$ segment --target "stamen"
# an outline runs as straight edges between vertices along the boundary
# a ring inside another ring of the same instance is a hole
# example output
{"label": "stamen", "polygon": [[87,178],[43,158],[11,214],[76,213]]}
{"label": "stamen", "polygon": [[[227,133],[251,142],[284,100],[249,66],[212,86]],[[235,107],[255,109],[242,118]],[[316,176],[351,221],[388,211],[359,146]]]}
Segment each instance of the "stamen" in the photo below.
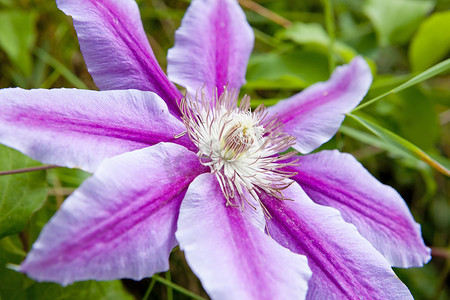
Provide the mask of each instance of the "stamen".
{"label": "stamen", "polygon": [[209,167],[216,177],[226,200],[226,205],[244,208],[244,202],[256,209],[255,203],[260,203],[266,217],[270,217],[267,210],[260,201],[259,196],[263,192],[273,197],[284,200],[283,190],[289,187],[294,182],[288,178],[297,174],[282,169],[286,167],[296,165],[299,161],[291,159],[298,153],[294,151],[283,154],[279,154],[287,149],[295,143],[295,139],[287,134],[282,130],[283,124],[277,121],[275,116],[268,117],[268,113],[262,104],[252,112],[250,108],[250,97],[244,96],[239,106],[237,106],[237,91],[225,89],[219,98],[216,90],[212,98],[208,98],[202,89],[197,92],[193,100],[189,94],[180,101],[180,109],[182,113],[182,119],[186,127],[186,131],[173,137],[178,138],[187,133],[198,149],[198,155],[200,163]]}
{"label": "stamen", "polygon": [[188,132],[186,131],[182,132],[178,134],[175,134],[173,135],[175,139],[181,138],[183,136]]}

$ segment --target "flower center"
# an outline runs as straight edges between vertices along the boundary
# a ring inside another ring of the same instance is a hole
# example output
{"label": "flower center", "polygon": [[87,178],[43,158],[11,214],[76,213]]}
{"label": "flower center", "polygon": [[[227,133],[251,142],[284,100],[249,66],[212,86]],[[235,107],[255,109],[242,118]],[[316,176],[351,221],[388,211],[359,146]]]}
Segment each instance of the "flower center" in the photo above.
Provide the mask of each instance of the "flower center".
{"label": "flower center", "polygon": [[263,126],[256,124],[255,120],[252,117],[251,113],[233,113],[228,123],[223,126],[224,133],[219,141],[221,149],[222,158],[229,162],[234,161],[258,147],[263,139],[262,133],[264,132]]}
{"label": "flower center", "polygon": [[181,101],[180,108],[182,112],[182,118],[191,139],[198,148],[198,154],[201,164],[210,167],[211,172],[215,174],[217,178],[228,205],[239,206],[245,201],[252,206],[252,202],[246,195],[259,202],[259,193],[264,192],[284,200],[282,191],[293,182],[288,178],[296,174],[281,170],[284,166],[293,165],[296,161],[289,159],[296,155],[296,151],[281,155],[279,153],[284,151],[294,144],[295,139],[282,131],[282,123],[276,121],[274,117],[269,118],[265,108],[261,105],[253,111],[250,110],[250,98],[245,96],[238,107],[237,104],[237,95],[233,92],[225,90],[220,97],[208,98],[202,90],[193,100],[189,95]]}

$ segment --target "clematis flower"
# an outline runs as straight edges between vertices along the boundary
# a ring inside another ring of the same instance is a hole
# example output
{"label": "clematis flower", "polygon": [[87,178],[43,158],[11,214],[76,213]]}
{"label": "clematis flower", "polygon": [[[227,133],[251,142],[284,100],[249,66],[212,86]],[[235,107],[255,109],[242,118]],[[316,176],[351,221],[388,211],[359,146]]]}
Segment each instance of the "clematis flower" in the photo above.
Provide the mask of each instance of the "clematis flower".
{"label": "clematis flower", "polygon": [[[430,251],[423,243],[419,225],[415,222],[404,201],[395,190],[377,181],[350,155],[331,150],[299,156],[296,151],[307,154],[334,136],[347,113],[358,104],[365,95],[372,81],[371,73],[363,58],[355,58],[349,65],[338,67],[327,82],[318,83],[270,108],[260,107],[251,112],[248,97],[244,97],[238,107],[238,91],[244,82],[246,65],[253,45],[253,32],[236,0],[193,0],[175,36],[175,45],[168,53],[168,78],[157,63],[144,33],[136,3],[131,0],[57,0],[58,7],[72,18],[88,69],[100,91],[65,89],[42,90],[4,89],[0,91],[0,142],[45,163],[78,168],[94,173],[63,204],[61,208],[44,228],[19,270],[39,281],[53,281],[65,285],[81,280],[140,279],[168,269],[168,258],[172,249],[179,243],[190,266],[213,299],[410,299],[411,295],[406,287],[395,275],[390,267],[418,267],[430,259]],[[186,96],[182,95],[168,79],[186,88]]]}

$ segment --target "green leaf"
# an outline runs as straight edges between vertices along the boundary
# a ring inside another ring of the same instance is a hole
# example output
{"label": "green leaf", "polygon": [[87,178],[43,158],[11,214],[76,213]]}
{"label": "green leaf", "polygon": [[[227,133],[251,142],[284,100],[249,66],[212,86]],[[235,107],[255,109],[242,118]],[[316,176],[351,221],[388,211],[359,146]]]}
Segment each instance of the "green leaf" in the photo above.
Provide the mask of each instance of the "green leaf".
{"label": "green leaf", "polygon": [[244,88],[251,89],[302,89],[318,81],[322,81],[328,79],[328,65],[327,58],[323,55],[314,52],[303,50],[296,50],[285,53],[271,53],[256,55],[252,55],[247,71],[247,82]]}
{"label": "green leaf", "polygon": [[399,277],[409,288],[415,300],[416,299],[427,299],[444,300],[449,299],[450,295],[446,289],[442,291],[440,296],[436,293],[436,289],[439,284],[440,279],[441,281],[442,279],[445,285],[445,277],[443,277],[442,271],[445,267],[445,261],[442,257],[442,262],[438,264],[427,264],[420,268],[410,268],[406,269],[398,268],[394,268],[395,272]]}
{"label": "green leaf", "polygon": [[10,10],[6,11],[0,11],[0,46],[6,53],[15,66],[28,77],[32,71],[32,50],[36,37],[36,15],[33,11],[29,12],[27,11]]}
{"label": "green leaf", "polygon": [[[305,45],[315,47],[323,53],[327,53],[331,42],[328,34],[320,24],[316,23],[303,23],[297,22],[290,27],[279,32],[277,36],[282,39],[286,39],[291,40],[300,45]],[[355,50],[346,44],[340,41],[336,40],[333,43],[333,52],[341,57],[344,62],[348,62],[358,54]]]}
{"label": "green leaf", "polygon": [[397,93],[410,87],[433,77],[450,69],[450,58],[445,60],[421,73],[404,83],[386,92],[381,95],[367,101],[355,108],[352,112],[354,112],[374,103],[375,102],[391,94]]}
{"label": "green leaf", "polygon": [[446,28],[450,28],[450,11],[434,13],[433,15],[424,21],[422,23],[418,31],[412,41],[409,51],[409,59],[412,66],[412,70],[415,72],[423,71],[445,57],[450,50],[450,35],[442,29]]}
{"label": "green leaf", "polygon": [[10,7],[11,6],[13,6],[13,0],[0,0],[0,4]]}
{"label": "green leaf", "polygon": [[25,299],[54,300],[76,300],[80,299],[87,300],[130,300],[135,299],[125,291],[120,281],[87,281],[85,282],[77,282],[67,287],[63,287],[57,284],[51,283],[36,283],[32,285],[24,291]]}
{"label": "green leaf", "polygon": [[440,126],[438,116],[434,106],[430,99],[424,94],[421,88],[415,86],[395,94],[388,96],[385,101],[381,101],[375,104],[370,111],[366,111],[367,114],[374,116],[380,121],[379,125],[389,130],[397,133],[425,151],[433,151],[440,138]]}
{"label": "green leaf", "polygon": [[51,300],[76,300],[80,299],[87,300],[130,300],[135,299],[125,291],[120,281],[103,281],[99,282],[93,281],[78,282],[66,287],[53,283],[39,283],[30,279],[24,274],[14,271],[6,266],[12,264],[17,265],[23,260],[24,256],[14,249],[21,247],[21,242],[17,236],[11,236],[0,240],[0,299],[28,300],[28,299]]}
{"label": "green leaf", "polygon": [[[440,135],[440,129],[439,120],[433,105],[431,101],[423,94],[419,88],[413,87],[392,96],[396,98],[395,105],[395,110],[392,115],[399,128],[398,134],[416,145],[426,151],[432,150],[438,142]],[[402,113],[398,113],[400,110]]]}
{"label": "green leaf", "polygon": [[[41,207],[46,198],[46,182],[44,170],[37,172],[32,172],[10,175],[4,175],[0,176],[0,238],[9,235],[22,231],[32,213]],[[25,168],[40,165],[39,163],[12,149],[0,145],[0,171],[5,170],[9,170]]]}
{"label": "green leaf", "polygon": [[6,265],[10,263],[19,264],[23,259],[25,255],[18,254],[16,249],[21,249],[22,247],[18,236],[11,236],[3,238],[0,241],[0,299],[15,299],[13,300],[24,299],[24,297],[20,297],[20,295],[27,286],[28,284],[28,280],[26,280],[26,276],[20,273],[7,268]]}
{"label": "green leaf", "polygon": [[402,44],[407,42],[420,23],[423,17],[433,9],[434,5],[434,1],[418,0],[368,0],[365,4],[363,10],[373,24],[378,35],[379,44],[384,47],[390,44]]}
{"label": "green leaf", "polygon": [[357,116],[353,114],[346,114],[355,120],[381,139],[397,149],[397,150],[413,156],[418,158],[426,163],[441,173],[450,177],[450,171],[448,167],[443,165],[415,145],[399,136],[384,128],[360,116]]}

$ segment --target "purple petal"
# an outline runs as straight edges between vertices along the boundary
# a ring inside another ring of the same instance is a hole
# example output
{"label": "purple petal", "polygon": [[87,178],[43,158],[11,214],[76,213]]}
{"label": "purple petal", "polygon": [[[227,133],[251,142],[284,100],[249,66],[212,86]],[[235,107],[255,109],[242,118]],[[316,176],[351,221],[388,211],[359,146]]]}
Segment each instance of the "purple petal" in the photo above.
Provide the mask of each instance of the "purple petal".
{"label": "purple petal", "polygon": [[175,140],[174,135],[186,131],[183,123],[170,114],[165,103],[154,93],[134,90],[118,91],[94,91],[70,89],[40,90],[25,90],[17,88],[0,90],[0,142],[45,163],[55,164],[68,167],[78,167],[92,172],[103,159],[129,151],[150,146],[162,141],[172,141],[189,147],[193,146],[187,136]]}
{"label": "purple petal", "polygon": [[315,84],[310,87],[286,100],[281,101],[274,106],[268,108],[270,114],[278,114],[278,120],[284,123],[284,130],[296,138],[296,143],[293,147],[301,153],[307,153],[315,149],[328,140],[336,133],[345,117],[345,113],[347,113],[357,106],[366,94],[372,82],[372,77],[370,69],[364,59],[357,57],[351,61],[348,65],[337,67],[330,79],[326,82],[322,82]]}
{"label": "purple petal", "polygon": [[214,299],[301,299],[306,295],[307,281],[311,274],[304,257],[291,252],[276,243],[259,228],[253,225],[262,215],[249,206],[244,209],[228,206],[216,179],[213,174],[203,174],[196,178],[189,188],[181,206],[176,236],[190,266],[200,279],[208,294]]}
{"label": "purple petal", "polygon": [[107,160],[102,164],[94,175],[83,183],[63,204],[58,212],[45,227],[20,269],[31,277],[39,281],[53,281],[65,285],[75,281],[91,279],[100,280],[108,280],[122,278],[131,278],[137,280],[168,269],[168,259],[171,249],[176,245],[175,232],[179,207],[189,183],[204,170],[195,154],[181,146],[169,143],[162,143],[151,147],[123,154]]}
{"label": "purple petal", "polygon": [[309,281],[307,299],[413,299],[406,287],[396,276],[383,256],[365,239],[361,236],[353,225],[344,221],[338,211],[332,208],[316,204],[312,202],[298,184],[294,183],[287,189],[282,192],[286,198],[295,201],[284,201],[266,196],[262,197],[262,201],[272,218],[266,222],[269,234],[282,245],[294,252],[306,255],[313,275]]}
{"label": "purple petal", "polygon": [[201,87],[210,97],[217,86],[219,96],[223,91],[225,85],[230,89],[239,89],[245,82],[245,75],[248,59],[253,47],[254,39],[253,31],[247,22],[244,14],[237,1],[233,0],[216,1],[208,0],[193,0],[182,21],[181,27],[175,33],[175,46],[168,52],[168,75],[171,80],[187,88],[188,92],[194,95]]}
{"label": "purple petal", "polygon": [[298,182],[312,200],[319,204],[334,207],[340,211],[344,219],[357,227],[362,236],[369,240],[376,249],[383,254],[392,265],[398,267],[414,267],[421,266],[430,260],[430,249],[425,246],[421,236],[420,225],[415,222],[406,204],[399,194],[392,188],[381,183],[368,172],[353,156],[335,151],[321,151],[321,152],[300,157],[299,166],[293,168],[298,174],[292,178]]}
{"label": "purple petal", "polygon": [[169,81],[156,60],[143,29],[138,7],[134,0],[57,0],[58,8],[68,15],[73,17],[74,26],[77,32],[81,50],[89,71],[98,87],[102,90],[135,89],[155,92],[168,103],[169,108],[172,113],[180,114],[176,102],[183,96]]}

